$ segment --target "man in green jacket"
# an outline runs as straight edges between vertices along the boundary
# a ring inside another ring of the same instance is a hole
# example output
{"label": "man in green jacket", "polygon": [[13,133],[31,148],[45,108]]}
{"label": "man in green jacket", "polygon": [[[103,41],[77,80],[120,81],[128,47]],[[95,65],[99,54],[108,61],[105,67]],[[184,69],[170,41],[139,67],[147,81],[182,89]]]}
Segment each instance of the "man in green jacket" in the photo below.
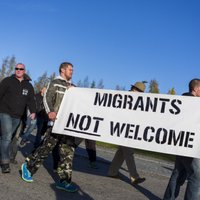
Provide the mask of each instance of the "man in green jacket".
{"label": "man in green jacket", "polygon": [[[58,188],[69,192],[73,192],[77,191],[77,187],[71,182],[72,174],[72,164],[75,150],[74,137],[59,134],[55,134],[51,132],[52,128],[49,128],[47,132],[43,142],[26,158],[26,162],[22,164],[21,168],[22,172],[22,179],[27,182],[32,182],[33,180],[32,176],[34,175],[39,168],[43,162],[48,156],[48,155],[54,148],[58,144],[60,160],[58,164],[57,173],[61,181],[55,186]],[[56,78],[48,85],[47,90],[45,94],[43,99],[46,112],[47,112],[50,124],[51,127],[52,127],[57,115],[60,106],[65,92],[68,88],[72,86],[71,80],[73,72],[73,64],[65,62],[60,65],[59,70],[60,76]]]}

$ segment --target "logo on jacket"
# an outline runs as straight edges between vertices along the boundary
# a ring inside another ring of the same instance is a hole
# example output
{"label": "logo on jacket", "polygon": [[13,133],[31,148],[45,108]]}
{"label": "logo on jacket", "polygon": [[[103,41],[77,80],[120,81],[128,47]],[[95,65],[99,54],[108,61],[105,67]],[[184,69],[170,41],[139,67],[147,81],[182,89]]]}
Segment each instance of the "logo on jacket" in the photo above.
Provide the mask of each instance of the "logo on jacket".
{"label": "logo on jacket", "polygon": [[27,89],[23,89],[22,94],[23,95],[28,95],[28,90]]}

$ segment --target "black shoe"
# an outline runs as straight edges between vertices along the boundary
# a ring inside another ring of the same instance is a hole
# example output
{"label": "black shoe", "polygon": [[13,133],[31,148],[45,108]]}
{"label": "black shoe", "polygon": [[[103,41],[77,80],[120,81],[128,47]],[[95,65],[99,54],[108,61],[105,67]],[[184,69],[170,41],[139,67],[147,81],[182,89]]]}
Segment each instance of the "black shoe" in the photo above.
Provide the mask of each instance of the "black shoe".
{"label": "black shoe", "polygon": [[3,164],[1,165],[2,171],[2,173],[10,173],[10,168],[9,164]]}
{"label": "black shoe", "polygon": [[131,178],[131,183],[132,185],[136,185],[141,183],[145,181],[147,179],[145,178],[137,177],[139,178],[134,179],[136,178]]}
{"label": "black shoe", "polygon": [[120,179],[120,178],[119,174],[115,175],[109,175],[108,173],[107,177],[111,178]]}

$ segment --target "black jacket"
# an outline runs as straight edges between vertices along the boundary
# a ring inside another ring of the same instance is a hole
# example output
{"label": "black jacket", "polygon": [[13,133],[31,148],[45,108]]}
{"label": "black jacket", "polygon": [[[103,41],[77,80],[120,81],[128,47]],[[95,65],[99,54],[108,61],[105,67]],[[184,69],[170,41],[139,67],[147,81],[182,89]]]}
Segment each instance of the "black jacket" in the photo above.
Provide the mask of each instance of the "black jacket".
{"label": "black jacket", "polygon": [[46,110],[44,108],[43,99],[43,95],[42,97],[41,92],[40,92],[35,95],[36,107],[36,113],[40,113],[42,110]]}
{"label": "black jacket", "polygon": [[45,110],[43,102],[43,95],[42,97],[41,92],[40,92],[35,95],[36,107],[36,111],[37,117],[43,118],[44,121],[48,121],[48,116]]}
{"label": "black jacket", "polygon": [[183,92],[182,96],[194,96],[192,93],[188,92],[184,93]]}
{"label": "black jacket", "polygon": [[25,110],[26,106],[28,107],[31,113],[35,113],[36,112],[36,108],[34,96],[34,91],[33,87],[29,81],[31,79],[29,79],[25,76],[23,81],[20,82],[14,75],[11,76],[3,79],[0,84],[0,113],[4,113],[8,114],[12,117],[17,118],[21,118]]}

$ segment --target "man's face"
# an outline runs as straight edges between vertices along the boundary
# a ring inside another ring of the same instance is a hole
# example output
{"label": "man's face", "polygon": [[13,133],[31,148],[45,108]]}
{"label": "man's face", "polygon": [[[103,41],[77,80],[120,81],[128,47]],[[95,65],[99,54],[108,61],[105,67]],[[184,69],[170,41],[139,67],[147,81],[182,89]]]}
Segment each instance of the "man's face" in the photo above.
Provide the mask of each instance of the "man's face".
{"label": "man's face", "polygon": [[200,97],[200,85],[194,88],[195,94],[195,96]]}
{"label": "man's face", "polygon": [[17,78],[23,78],[23,77],[25,73],[25,66],[22,64],[18,64],[17,66],[16,64],[15,70],[15,74]]}
{"label": "man's face", "polygon": [[73,67],[70,65],[69,65],[65,68],[64,73],[67,80],[68,80],[72,79],[73,71]]}

